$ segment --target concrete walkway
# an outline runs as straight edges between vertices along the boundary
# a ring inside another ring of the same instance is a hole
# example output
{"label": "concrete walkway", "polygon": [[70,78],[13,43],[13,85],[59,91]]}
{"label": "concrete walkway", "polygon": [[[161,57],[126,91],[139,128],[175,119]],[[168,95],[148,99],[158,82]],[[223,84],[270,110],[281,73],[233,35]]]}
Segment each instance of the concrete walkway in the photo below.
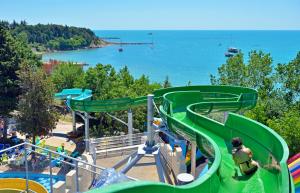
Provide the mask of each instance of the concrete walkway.
{"label": "concrete walkway", "polygon": [[[155,181],[159,181],[159,180],[155,163],[154,157],[144,157],[132,168],[130,169],[126,175],[136,178],[140,180]],[[116,156],[118,157],[113,157],[97,159],[97,160],[96,164],[108,168],[112,167],[118,162],[128,156]]]}

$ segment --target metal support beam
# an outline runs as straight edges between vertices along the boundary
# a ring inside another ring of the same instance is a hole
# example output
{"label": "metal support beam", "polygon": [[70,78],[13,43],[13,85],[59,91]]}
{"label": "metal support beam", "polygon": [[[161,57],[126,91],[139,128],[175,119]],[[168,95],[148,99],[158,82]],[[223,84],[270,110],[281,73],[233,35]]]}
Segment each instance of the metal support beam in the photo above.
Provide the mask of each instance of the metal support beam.
{"label": "metal support beam", "polygon": [[149,94],[147,97],[147,131],[148,133],[146,145],[149,147],[155,146],[154,145],[155,143],[154,138],[155,132],[153,126],[153,102],[154,96],[153,94]]}
{"label": "metal support beam", "polygon": [[25,168],[26,182],[26,192],[29,192],[29,184],[28,179],[29,181],[28,170],[28,162],[27,158],[28,160],[27,150],[26,143],[25,145],[25,149],[24,147],[25,151]]}
{"label": "metal support beam", "polygon": [[[90,155],[92,155],[93,163],[93,165],[96,165],[96,160],[97,158],[96,155],[97,157],[96,152],[96,146],[94,142],[95,141],[90,141],[89,148],[90,148],[89,151]],[[97,168],[93,167],[91,168],[94,173],[92,175],[93,180],[94,180],[96,176],[95,177],[96,169]]]}
{"label": "metal support beam", "polygon": [[50,169],[50,193],[53,193],[53,177],[52,174],[53,176],[52,171],[52,163],[51,165],[52,158],[52,154],[50,151],[49,153],[50,167],[49,165]]}
{"label": "metal support beam", "polygon": [[156,165],[157,170],[160,182],[164,183],[165,181],[164,172],[161,161],[160,157],[160,153],[154,155],[155,159]]}
{"label": "metal support beam", "polygon": [[130,163],[125,166],[125,167],[120,170],[121,173],[126,174],[139,160],[144,156],[141,154],[137,154],[131,161]]}
{"label": "metal support beam", "polygon": [[191,144],[191,173],[194,177],[195,179],[196,175],[195,177],[196,173],[196,149],[197,147],[195,143],[193,141]]}
{"label": "metal support beam", "polygon": [[128,125],[128,130],[129,144],[130,146],[133,145],[132,137],[133,131],[133,118],[131,109],[129,109],[128,112],[128,120],[127,127]]}
{"label": "metal support beam", "polygon": [[124,159],[115,164],[112,168],[117,169],[119,168],[130,160],[131,161],[130,159],[133,157],[135,157],[137,154],[137,152],[135,152],[131,154]]}
{"label": "metal support beam", "polygon": [[72,113],[72,126],[74,133],[76,130],[76,122],[75,115],[75,111],[71,111]]}
{"label": "metal support beam", "polygon": [[85,128],[85,149],[88,153],[89,149],[89,115],[86,111],[84,114]]}
{"label": "metal support beam", "polygon": [[76,177],[76,182],[75,180],[76,184],[76,193],[79,193],[79,176],[78,165],[78,161],[75,161],[75,165]]}

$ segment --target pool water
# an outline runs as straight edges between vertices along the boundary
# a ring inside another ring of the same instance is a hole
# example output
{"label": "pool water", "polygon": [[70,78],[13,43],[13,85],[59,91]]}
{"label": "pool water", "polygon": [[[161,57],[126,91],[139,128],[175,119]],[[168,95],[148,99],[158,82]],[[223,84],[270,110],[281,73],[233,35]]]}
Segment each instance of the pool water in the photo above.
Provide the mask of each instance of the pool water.
{"label": "pool water", "polygon": [[[50,175],[46,174],[33,173],[29,173],[29,179],[37,182],[44,186],[50,193]],[[4,173],[0,173],[0,178],[26,178],[25,173],[26,172],[2,172]],[[52,178],[53,186],[56,182],[61,181],[65,181],[65,176],[59,175],[53,175]]]}

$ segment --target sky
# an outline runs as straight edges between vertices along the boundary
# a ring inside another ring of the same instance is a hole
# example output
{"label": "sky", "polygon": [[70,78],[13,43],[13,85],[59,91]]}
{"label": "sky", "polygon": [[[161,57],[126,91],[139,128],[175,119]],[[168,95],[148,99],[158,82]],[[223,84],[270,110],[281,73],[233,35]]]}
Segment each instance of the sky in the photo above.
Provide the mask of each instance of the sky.
{"label": "sky", "polygon": [[77,26],[90,28],[94,30],[98,29],[117,30],[145,30],[149,29],[166,30],[170,30],[174,29],[181,30],[245,30],[249,29],[254,30],[300,30],[300,0],[0,0],[0,20],[15,21],[25,20],[30,24],[43,23],[45,24],[50,23]]}

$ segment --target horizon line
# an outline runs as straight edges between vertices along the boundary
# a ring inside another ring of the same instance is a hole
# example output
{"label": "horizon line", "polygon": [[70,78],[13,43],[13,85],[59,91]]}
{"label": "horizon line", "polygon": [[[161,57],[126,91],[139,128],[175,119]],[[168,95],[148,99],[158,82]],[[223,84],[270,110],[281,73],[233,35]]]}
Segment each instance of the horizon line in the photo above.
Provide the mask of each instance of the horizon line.
{"label": "horizon line", "polygon": [[150,30],[155,31],[300,31],[300,27],[299,29],[176,29],[178,28],[170,29],[135,29],[137,28],[129,29],[107,29],[109,28],[101,29],[96,29],[90,28],[88,29],[94,30],[111,31],[152,31]]}

